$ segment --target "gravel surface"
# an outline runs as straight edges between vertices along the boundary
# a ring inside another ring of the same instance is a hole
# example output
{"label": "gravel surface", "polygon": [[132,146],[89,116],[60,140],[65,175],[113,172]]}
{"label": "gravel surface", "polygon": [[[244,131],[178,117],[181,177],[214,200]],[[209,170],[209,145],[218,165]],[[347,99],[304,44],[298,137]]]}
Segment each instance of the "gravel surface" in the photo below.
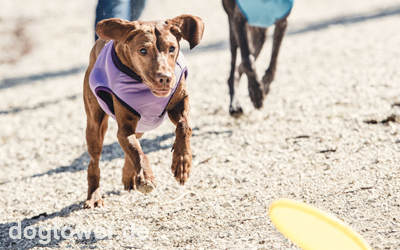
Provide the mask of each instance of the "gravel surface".
{"label": "gravel surface", "polygon": [[[306,202],[325,210],[351,225],[376,249],[400,249],[400,176],[399,172],[400,156],[400,0],[319,1],[315,0],[297,0],[289,20],[289,29],[282,45],[276,78],[261,110],[254,110],[248,96],[246,78],[242,79],[239,90],[245,115],[239,119],[229,117],[227,80],[230,64],[227,17],[219,1],[148,0],[142,20],[166,19],[185,13],[198,15],[206,22],[206,29],[202,44],[192,51],[182,42],[189,69],[188,85],[191,98],[193,165],[191,177],[185,187],[178,186],[170,171],[174,126],[168,121],[156,130],[145,134],[141,142],[156,175],[158,186],[150,195],[124,191],[121,181],[124,154],[117,141],[115,121],[110,120],[101,160],[101,185],[107,207],[100,209],[82,210],[87,190],[86,171],[88,159],[84,137],[86,122],[82,98],[83,75],[93,41],[93,26],[95,1],[0,0],[0,162],[0,249],[299,249],[275,229],[268,216],[268,209],[272,201],[282,197]],[[29,226],[36,230],[57,225],[60,229],[70,227],[77,233],[71,238],[51,234],[51,241],[43,245],[39,234],[13,239],[9,235],[10,228],[19,224],[23,231]],[[79,239],[78,234],[95,227],[112,228],[108,237],[101,239],[93,233],[87,238]],[[259,75],[267,68],[272,43],[269,38],[257,64]]]}

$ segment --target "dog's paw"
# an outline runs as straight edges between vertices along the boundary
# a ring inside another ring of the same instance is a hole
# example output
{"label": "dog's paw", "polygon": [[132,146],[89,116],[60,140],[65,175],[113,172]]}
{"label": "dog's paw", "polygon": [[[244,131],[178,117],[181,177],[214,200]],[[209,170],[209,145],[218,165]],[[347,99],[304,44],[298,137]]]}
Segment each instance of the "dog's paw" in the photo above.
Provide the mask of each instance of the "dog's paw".
{"label": "dog's paw", "polygon": [[97,188],[94,192],[93,191],[85,202],[84,205],[85,210],[86,209],[91,209],[97,207],[104,207],[105,205],[105,204],[101,197],[101,193],[100,188]]}
{"label": "dog's paw", "polygon": [[89,209],[97,207],[104,207],[105,205],[105,204],[101,197],[101,193],[100,188],[98,188],[90,194],[84,204],[84,208],[87,209]]}
{"label": "dog's paw", "polygon": [[240,105],[230,105],[229,110],[230,115],[233,117],[238,118],[242,115],[243,115],[243,111]]}
{"label": "dog's paw", "polygon": [[157,184],[155,178],[155,177],[152,171],[147,171],[143,169],[142,169],[140,173],[136,177],[136,179],[134,176],[135,185],[135,189],[140,192],[145,193],[149,193],[153,191],[156,188]]}
{"label": "dog's paw", "polygon": [[250,98],[253,104],[256,109],[261,109],[263,106],[264,94],[263,87],[262,89],[260,82],[255,78],[257,77],[249,77],[248,82],[248,87]]}
{"label": "dog's paw", "polygon": [[132,176],[123,175],[123,179],[124,189],[129,191],[133,189],[134,190],[144,193],[149,193],[153,191],[156,187],[157,186],[156,181],[154,175],[152,171],[145,171],[142,169],[139,174],[135,174]]}
{"label": "dog's paw", "polygon": [[122,181],[125,190],[129,191],[133,189],[134,189],[134,179],[135,173],[133,169],[133,167],[130,167],[124,166],[122,176]]}
{"label": "dog's paw", "polygon": [[191,164],[192,156],[190,152],[182,153],[178,152],[181,150],[175,150],[173,154],[173,158],[171,167],[172,173],[173,173],[176,180],[182,185],[184,185],[188,179],[191,171]]}
{"label": "dog's paw", "polygon": [[129,191],[133,189],[134,189],[134,184],[133,175],[129,175],[129,176],[123,172],[122,181],[125,190]]}
{"label": "dog's paw", "polygon": [[272,70],[268,69],[262,79],[262,81],[264,89],[264,94],[267,95],[269,91],[269,87],[272,82],[274,78],[274,74],[273,74]]}
{"label": "dog's paw", "polygon": [[83,209],[91,209],[97,207],[104,207],[105,205],[104,201],[100,198],[96,200],[89,199],[91,200],[86,200],[83,207],[85,208]]}

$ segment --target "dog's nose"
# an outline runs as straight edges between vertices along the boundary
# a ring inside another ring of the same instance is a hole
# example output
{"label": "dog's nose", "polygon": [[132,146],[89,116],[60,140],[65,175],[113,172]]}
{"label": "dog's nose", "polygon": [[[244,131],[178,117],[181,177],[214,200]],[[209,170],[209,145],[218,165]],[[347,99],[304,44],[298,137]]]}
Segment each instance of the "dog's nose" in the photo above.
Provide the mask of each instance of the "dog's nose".
{"label": "dog's nose", "polygon": [[170,83],[172,79],[172,74],[170,73],[157,73],[156,76],[156,80],[157,82],[162,84],[165,85]]}

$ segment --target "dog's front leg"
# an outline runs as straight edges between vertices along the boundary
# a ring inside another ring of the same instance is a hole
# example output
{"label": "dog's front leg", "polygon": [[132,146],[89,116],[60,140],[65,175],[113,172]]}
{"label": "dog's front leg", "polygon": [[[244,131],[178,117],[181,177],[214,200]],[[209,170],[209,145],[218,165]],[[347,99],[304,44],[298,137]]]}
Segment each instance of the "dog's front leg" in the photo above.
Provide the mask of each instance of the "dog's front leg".
{"label": "dog's front leg", "polygon": [[172,148],[173,152],[173,158],[171,168],[173,174],[176,180],[183,186],[188,179],[191,171],[191,166],[192,156],[190,144],[190,138],[192,134],[192,129],[189,124],[188,117],[190,107],[189,104],[189,97],[187,96],[179,103],[172,109],[168,111],[168,114],[170,119],[176,127],[175,133],[176,137]]}
{"label": "dog's front leg", "polygon": [[136,128],[139,118],[129,111],[114,98],[115,114],[118,125],[117,137],[121,146],[125,153],[125,162],[123,170],[122,181],[126,190],[134,189],[143,193],[149,193],[155,189],[156,185],[154,174],[149,164],[148,158],[143,152],[138,139],[141,137],[142,133],[135,133]]}
{"label": "dog's front leg", "polygon": [[230,44],[231,58],[231,66],[230,75],[228,79],[228,83],[230,98],[229,112],[231,116],[239,117],[244,113],[237,98],[237,93],[236,95],[235,89],[239,82],[240,76],[236,69],[236,62],[238,45],[236,39],[234,27],[234,23],[233,12],[235,4],[235,0],[223,0],[223,5],[225,10],[228,15],[229,27]]}
{"label": "dog's front leg", "polygon": [[84,98],[85,109],[87,116],[86,139],[88,152],[90,156],[90,161],[88,166],[87,175],[88,186],[87,199],[84,204],[84,208],[104,207],[104,204],[100,189],[100,172],[99,163],[102,150],[104,137],[106,133],[108,125],[108,120],[109,116],[102,110],[97,101],[96,98],[89,88],[89,74],[93,66],[89,66],[88,70],[85,76],[85,81],[83,94]]}
{"label": "dog's front leg", "polygon": [[254,107],[258,109],[262,108],[263,104],[264,96],[263,89],[259,80],[256,73],[253,60],[250,59],[250,53],[248,37],[246,25],[246,18],[242,13],[236,4],[234,12],[234,29],[236,32],[236,40],[238,41],[241,53],[242,60],[241,65],[238,70],[245,72],[248,78],[248,88],[250,97]]}

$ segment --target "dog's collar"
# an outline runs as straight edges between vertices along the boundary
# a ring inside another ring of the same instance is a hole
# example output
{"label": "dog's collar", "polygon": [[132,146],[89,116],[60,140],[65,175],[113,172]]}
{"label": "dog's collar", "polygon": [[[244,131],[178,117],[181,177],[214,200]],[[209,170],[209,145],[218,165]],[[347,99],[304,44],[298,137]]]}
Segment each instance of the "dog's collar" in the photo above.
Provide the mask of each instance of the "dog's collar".
{"label": "dog's collar", "polygon": [[111,52],[112,60],[114,64],[120,71],[138,81],[139,82],[143,82],[142,78],[136,73],[131,69],[122,63],[117,54],[115,50],[114,43],[112,46]]}

